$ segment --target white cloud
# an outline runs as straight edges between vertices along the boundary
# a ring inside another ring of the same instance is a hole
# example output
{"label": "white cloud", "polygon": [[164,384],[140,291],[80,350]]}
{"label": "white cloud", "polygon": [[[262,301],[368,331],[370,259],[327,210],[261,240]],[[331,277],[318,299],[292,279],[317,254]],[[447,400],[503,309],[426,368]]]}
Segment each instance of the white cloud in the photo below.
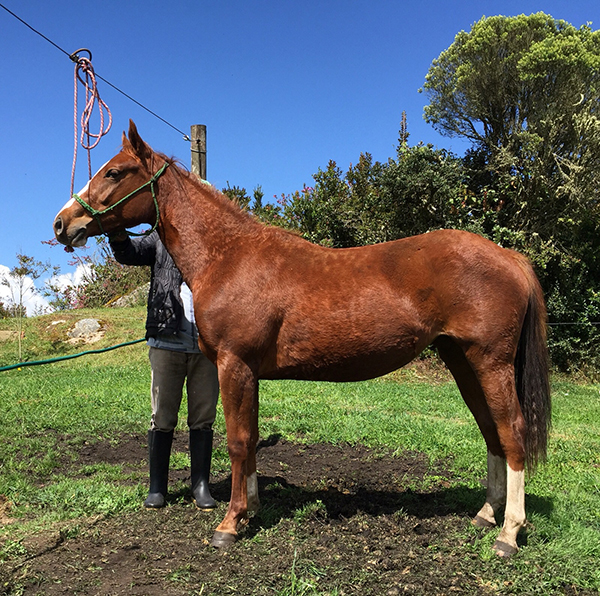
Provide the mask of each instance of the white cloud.
{"label": "white cloud", "polygon": [[48,279],[52,284],[62,288],[69,286],[77,286],[82,283],[85,279],[89,279],[91,275],[91,269],[89,265],[85,264],[78,264],[75,271],[70,273],[61,274]]}
{"label": "white cloud", "polygon": [[[23,303],[26,308],[27,316],[32,316],[49,312],[52,310],[46,298],[38,293],[36,289],[43,287],[46,281],[50,281],[55,287],[62,288],[69,286],[78,286],[90,273],[89,265],[79,264],[74,272],[63,274],[42,280],[36,285],[30,277],[26,277],[23,281],[22,290],[22,297]],[[6,305],[19,304],[19,285],[16,279],[10,277],[10,268],[0,264],[0,300]]]}
{"label": "white cloud", "polygon": [[18,304],[22,301],[28,316],[48,312],[49,308],[48,301],[37,293],[34,281],[29,276],[23,279],[22,284],[10,275],[10,268],[0,264],[0,299],[6,306]]}

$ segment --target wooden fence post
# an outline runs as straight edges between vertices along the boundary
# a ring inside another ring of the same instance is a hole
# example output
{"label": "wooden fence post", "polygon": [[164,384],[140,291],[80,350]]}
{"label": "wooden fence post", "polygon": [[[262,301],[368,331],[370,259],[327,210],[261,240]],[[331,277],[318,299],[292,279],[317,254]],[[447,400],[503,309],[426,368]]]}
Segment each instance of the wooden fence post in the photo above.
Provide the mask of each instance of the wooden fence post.
{"label": "wooden fence post", "polygon": [[191,125],[191,172],[206,180],[206,125]]}

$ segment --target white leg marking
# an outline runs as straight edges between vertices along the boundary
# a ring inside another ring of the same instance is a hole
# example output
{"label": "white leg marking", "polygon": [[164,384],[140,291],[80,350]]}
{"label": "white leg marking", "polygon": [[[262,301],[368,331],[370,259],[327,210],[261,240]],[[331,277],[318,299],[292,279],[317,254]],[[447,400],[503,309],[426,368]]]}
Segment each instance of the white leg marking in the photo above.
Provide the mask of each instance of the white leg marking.
{"label": "white leg marking", "polygon": [[[508,555],[517,551],[517,535],[520,529],[525,526],[526,521],[525,508],[524,471],[514,471],[508,465],[507,478],[507,500],[506,504],[504,525],[496,541],[494,547],[500,555]],[[508,548],[504,547],[508,544]]]}
{"label": "white leg marking", "polygon": [[487,458],[487,483],[486,502],[475,518],[474,523],[477,525],[483,525],[496,526],[495,516],[506,502],[507,478],[507,468],[506,461],[503,457],[495,456],[488,451]]}
{"label": "white leg marking", "polygon": [[257,475],[255,471],[254,473],[247,477],[247,502],[248,512],[256,512],[259,508],[260,504],[258,492],[258,488]]}

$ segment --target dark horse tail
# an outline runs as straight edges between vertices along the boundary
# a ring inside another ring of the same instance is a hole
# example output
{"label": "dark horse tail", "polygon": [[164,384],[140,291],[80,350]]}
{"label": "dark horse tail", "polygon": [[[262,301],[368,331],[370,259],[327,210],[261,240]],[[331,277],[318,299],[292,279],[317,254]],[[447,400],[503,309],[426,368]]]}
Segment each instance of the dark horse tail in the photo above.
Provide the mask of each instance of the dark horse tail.
{"label": "dark horse tail", "polygon": [[547,319],[546,308],[541,287],[531,267],[527,265],[527,271],[531,287],[528,306],[520,336],[515,363],[515,378],[518,397],[526,425],[525,446],[525,462],[531,473],[539,461],[545,461],[546,457],[548,436],[551,424],[551,404],[549,378],[549,362],[546,332]]}

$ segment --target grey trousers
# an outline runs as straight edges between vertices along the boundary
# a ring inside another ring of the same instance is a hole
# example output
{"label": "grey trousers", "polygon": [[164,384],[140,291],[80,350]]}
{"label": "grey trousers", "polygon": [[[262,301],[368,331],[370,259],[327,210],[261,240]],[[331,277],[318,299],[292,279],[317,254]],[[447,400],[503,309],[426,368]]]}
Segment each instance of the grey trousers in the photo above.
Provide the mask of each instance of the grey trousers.
{"label": "grey trousers", "polygon": [[152,407],[151,430],[168,432],[176,428],[183,392],[183,387],[186,380],[188,408],[188,425],[190,430],[211,429],[215,419],[219,388],[217,369],[202,353],[188,353],[150,347],[149,352],[152,373],[151,386],[151,401]]}

